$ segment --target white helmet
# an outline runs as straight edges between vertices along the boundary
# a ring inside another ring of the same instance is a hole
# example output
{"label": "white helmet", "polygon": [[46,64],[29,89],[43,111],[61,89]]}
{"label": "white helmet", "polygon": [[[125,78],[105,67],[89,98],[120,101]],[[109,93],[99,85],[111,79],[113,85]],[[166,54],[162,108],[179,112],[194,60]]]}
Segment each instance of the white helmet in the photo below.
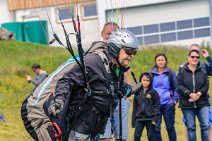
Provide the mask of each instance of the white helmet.
{"label": "white helmet", "polygon": [[137,37],[131,32],[125,29],[118,29],[117,31],[113,32],[112,33],[108,41],[108,47],[110,54],[111,52],[112,57],[118,58],[119,54],[120,48],[125,48],[138,49],[139,43]]}

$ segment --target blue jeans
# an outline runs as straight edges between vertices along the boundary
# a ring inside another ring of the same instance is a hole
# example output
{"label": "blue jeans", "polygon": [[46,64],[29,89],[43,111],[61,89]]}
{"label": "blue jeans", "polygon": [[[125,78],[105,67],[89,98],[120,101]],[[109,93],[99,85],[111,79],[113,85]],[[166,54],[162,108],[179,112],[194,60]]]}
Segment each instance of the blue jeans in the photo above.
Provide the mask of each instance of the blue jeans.
{"label": "blue jeans", "polygon": [[208,124],[208,108],[210,107],[206,106],[203,106],[205,107],[197,108],[183,108],[181,109],[185,118],[186,122],[186,125],[188,133],[188,137],[189,141],[196,141],[196,127],[195,118],[197,115],[200,124],[201,132],[201,137],[202,141],[209,141],[208,135],[209,137]]}
{"label": "blue jeans", "polygon": [[[119,106],[118,104],[116,108],[113,112],[111,116],[108,120],[106,125],[105,132],[104,134],[100,134],[100,139],[109,138],[111,138],[112,132],[114,133],[115,139],[119,139],[120,129],[120,124],[119,120],[120,122],[119,115]],[[121,106],[122,114],[122,139],[127,139],[128,137],[128,117],[130,102],[128,99],[126,101],[123,97],[121,100],[122,100]],[[112,130],[111,132],[111,128]]]}
{"label": "blue jeans", "polygon": [[[210,107],[210,105],[208,109],[209,109],[209,116],[208,114],[209,117],[208,122],[208,126],[212,126],[212,109]],[[182,116],[182,120],[185,126],[186,126],[186,121],[183,115]]]}
{"label": "blue jeans", "polygon": [[155,128],[156,132],[156,141],[162,141],[161,133],[161,129],[162,117],[163,115],[165,123],[167,132],[168,132],[169,140],[170,141],[175,141],[177,140],[175,128],[174,126],[175,122],[175,107],[174,103],[172,103],[168,105],[160,108],[160,116],[158,120]]}
{"label": "blue jeans", "polygon": [[72,130],[70,134],[69,139],[71,141],[90,141],[91,139],[90,140],[90,135],[83,134]]}

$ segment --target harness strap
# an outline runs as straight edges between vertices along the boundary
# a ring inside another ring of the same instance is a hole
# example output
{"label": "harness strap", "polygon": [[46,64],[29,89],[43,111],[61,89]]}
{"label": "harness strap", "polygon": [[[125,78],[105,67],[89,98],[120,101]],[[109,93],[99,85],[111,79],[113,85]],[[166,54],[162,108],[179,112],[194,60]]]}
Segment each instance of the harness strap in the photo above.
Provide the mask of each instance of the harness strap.
{"label": "harness strap", "polygon": [[108,59],[106,55],[102,50],[101,52],[97,52],[97,53],[100,57],[105,67],[107,73],[108,73],[112,72],[110,71],[110,67]]}

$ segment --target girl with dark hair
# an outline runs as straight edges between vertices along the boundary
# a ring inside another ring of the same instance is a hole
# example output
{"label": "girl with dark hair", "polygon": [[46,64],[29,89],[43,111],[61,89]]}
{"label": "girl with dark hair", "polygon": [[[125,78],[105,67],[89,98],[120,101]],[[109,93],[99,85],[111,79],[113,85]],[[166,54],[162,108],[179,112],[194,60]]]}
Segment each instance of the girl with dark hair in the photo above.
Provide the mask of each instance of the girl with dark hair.
{"label": "girl with dark hair", "polygon": [[155,90],[156,90],[160,97],[160,115],[155,129],[156,131],[156,140],[158,141],[162,141],[161,132],[161,128],[162,116],[163,116],[165,121],[166,127],[167,133],[168,131],[169,141],[175,141],[177,140],[175,128],[174,124],[175,122],[175,106],[178,101],[179,97],[176,90],[176,73],[169,68],[167,66],[168,60],[165,54],[161,53],[160,53],[155,56],[155,65],[152,69],[151,72],[153,76],[153,81],[152,85]]}

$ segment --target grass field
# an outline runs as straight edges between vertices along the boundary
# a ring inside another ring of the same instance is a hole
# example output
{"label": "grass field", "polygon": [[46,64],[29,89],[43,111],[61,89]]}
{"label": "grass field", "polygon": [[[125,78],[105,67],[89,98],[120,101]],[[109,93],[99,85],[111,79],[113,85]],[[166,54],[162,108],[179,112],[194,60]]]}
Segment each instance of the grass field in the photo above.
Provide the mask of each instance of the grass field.
{"label": "grass field", "polygon": [[[59,65],[65,61],[70,57],[69,53],[65,49],[61,48],[50,47],[38,44],[33,44],[20,42],[10,41],[0,41],[0,106],[0,110],[4,115],[6,119],[6,122],[0,124],[0,141],[30,141],[32,140],[24,128],[22,122],[20,115],[20,109],[22,102],[26,96],[30,93],[32,89],[32,85],[27,82],[24,75],[30,75],[35,76],[31,70],[31,65],[34,63],[40,63],[43,69],[50,73],[56,69]],[[158,46],[159,47],[149,47],[143,48],[138,52],[131,65],[132,70],[134,71],[137,77],[144,71],[149,71],[154,64],[154,57],[157,53],[162,52],[166,54],[168,58],[168,66],[176,71],[180,64],[186,62],[187,54],[187,49],[181,47],[169,46],[162,47]],[[184,127],[181,120],[181,112],[179,108],[176,108],[176,126],[177,136],[179,141],[184,141]],[[129,141],[133,141],[133,131],[134,131],[131,127],[131,115],[132,105],[131,105],[129,117],[130,117],[129,123]],[[164,141],[168,141],[167,134],[163,123],[162,128],[162,133]],[[142,141],[147,141],[146,134],[147,133],[143,133]],[[198,127],[198,140],[200,138],[199,129]]]}

